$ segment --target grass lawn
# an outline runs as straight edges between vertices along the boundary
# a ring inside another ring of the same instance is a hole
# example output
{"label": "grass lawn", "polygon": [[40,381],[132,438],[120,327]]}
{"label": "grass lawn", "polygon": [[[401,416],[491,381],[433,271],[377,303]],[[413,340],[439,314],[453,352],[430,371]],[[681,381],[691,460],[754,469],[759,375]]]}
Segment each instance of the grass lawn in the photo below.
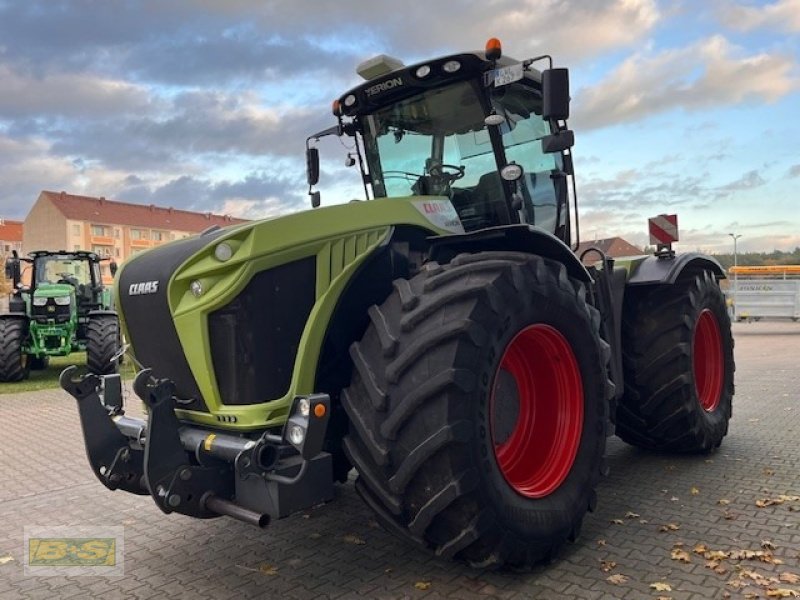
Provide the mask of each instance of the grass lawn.
{"label": "grass lawn", "polygon": [[[51,357],[48,368],[43,370],[31,370],[28,379],[13,383],[0,383],[0,395],[55,388],[59,387],[58,381],[61,372],[70,365],[85,366],[86,357],[84,352],[70,354],[65,357]],[[127,359],[120,369],[123,379],[132,379],[135,374],[131,360]]]}

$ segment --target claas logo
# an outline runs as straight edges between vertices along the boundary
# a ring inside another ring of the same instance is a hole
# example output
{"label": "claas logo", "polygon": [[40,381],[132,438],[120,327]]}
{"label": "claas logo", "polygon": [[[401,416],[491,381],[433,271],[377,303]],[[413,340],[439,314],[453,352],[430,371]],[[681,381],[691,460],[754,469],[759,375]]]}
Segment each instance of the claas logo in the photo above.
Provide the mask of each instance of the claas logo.
{"label": "claas logo", "polygon": [[29,538],[29,566],[116,566],[116,540],[112,538]]}

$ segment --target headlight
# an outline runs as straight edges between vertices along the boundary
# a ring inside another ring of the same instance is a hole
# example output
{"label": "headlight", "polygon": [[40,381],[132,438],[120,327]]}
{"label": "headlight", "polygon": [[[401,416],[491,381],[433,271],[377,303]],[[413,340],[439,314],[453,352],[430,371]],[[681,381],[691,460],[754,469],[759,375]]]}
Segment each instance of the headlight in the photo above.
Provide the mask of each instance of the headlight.
{"label": "headlight", "polygon": [[36,306],[45,306],[47,302],[47,298],[45,297],[37,297],[33,299],[33,305]]}
{"label": "headlight", "polygon": [[65,306],[70,304],[70,296],[62,296],[58,297],[55,297],[54,300],[56,304],[61,306]]}

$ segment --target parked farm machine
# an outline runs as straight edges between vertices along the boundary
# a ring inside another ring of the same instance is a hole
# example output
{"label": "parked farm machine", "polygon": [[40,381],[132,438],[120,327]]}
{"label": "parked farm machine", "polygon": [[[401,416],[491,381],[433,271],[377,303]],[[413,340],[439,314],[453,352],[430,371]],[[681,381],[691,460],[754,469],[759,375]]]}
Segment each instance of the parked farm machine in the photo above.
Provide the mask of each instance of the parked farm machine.
{"label": "parked farm machine", "polygon": [[495,39],[484,52],[456,54],[408,66],[382,55],[358,67],[365,81],[334,102],[335,126],[309,137],[307,159],[312,205],[320,205],[318,139],[331,135],[348,139],[363,177],[366,199],[217,230],[152,249],[125,262],[116,278],[126,335],[136,362],[144,366],[133,386],[148,408],[146,421],[125,415],[117,381],[65,370],[61,383],[78,401],[90,464],[105,487],[151,496],[161,511],[203,518],[226,515],[261,526],[276,518],[332,499],[334,486],[356,470],[355,489],[389,530],[440,555],[479,565],[529,565],[554,556],[563,544],[578,537],[584,514],[596,506],[596,485],[605,471],[605,440],[614,432],[633,445],[675,452],[708,452],[720,445],[730,420],[734,369],[729,319],[718,281],[725,274],[713,259],[694,253],[663,252],[616,262],[596,251],[597,264],[586,268],[575,254],[578,232],[572,158],[567,69],[534,69],[536,59],[517,61],[503,56]]}

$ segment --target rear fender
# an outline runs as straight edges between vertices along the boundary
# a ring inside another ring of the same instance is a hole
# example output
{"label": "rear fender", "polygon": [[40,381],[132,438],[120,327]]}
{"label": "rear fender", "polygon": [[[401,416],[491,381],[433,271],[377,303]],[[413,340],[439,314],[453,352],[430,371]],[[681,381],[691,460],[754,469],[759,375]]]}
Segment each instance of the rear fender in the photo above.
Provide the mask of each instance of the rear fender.
{"label": "rear fender", "polygon": [[118,316],[116,311],[108,310],[92,310],[87,313],[87,317],[109,316],[116,317]]}
{"label": "rear fender", "polygon": [[689,275],[696,272],[707,270],[712,272],[718,280],[726,278],[725,271],[715,259],[699,253],[691,252],[692,253],[676,254],[670,257],[648,256],[642,260],[631,259],[630,261],[621,260],[615,263],[619,266],[625,266],[628,270],[629,274],[627,286],[637,286],[661,284],[673,284],[683,275]]}
{"label": "rear fender", "polygon": [[27,324],[30,322],[30,318],[26,313],[22,312],[13,312],[9,313],[0,314],[0,320],[12,320],[16,319],[21,320],[25,320]]}

